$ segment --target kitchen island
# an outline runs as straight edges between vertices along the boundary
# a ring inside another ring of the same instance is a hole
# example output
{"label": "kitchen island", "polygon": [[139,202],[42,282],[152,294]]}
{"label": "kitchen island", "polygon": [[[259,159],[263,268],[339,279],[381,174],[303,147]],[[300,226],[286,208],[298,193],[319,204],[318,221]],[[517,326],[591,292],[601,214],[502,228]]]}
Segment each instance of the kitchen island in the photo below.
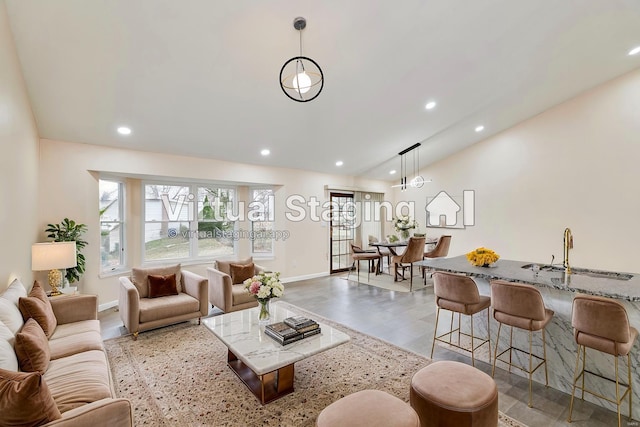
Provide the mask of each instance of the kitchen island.
{"label": "kitchen island", "polygon": [[[632,326],[640,330],[640,274],[611,272],[572,267],[573,273],[568,275],[561,266],[539,264],[528,262],[501,259],[489,267],[473,267],[464,256],[446,258],[426,259],[415,264],[437,271],[443,271],[466,274],[474,278],[482,295],[490,295],[490,280],[498,279],[534,285],[540,290],[546,306],[555,312],[553,319],[546,327],[547,349],[549,386],[570,394],[574,372],[577,347],[573,335],[571,324],[571,314],[573,297],[577,293],[583,293],[616,299],[625,306]],[[613,357],[593,350],[588,350],[588,369],[610,378],[614,378]],[[633,388],[633,401],[640,402],[640,346],[637,342],[631,352]],[[600,379],[587,377],[587,385],[601,393],[610,396],[615,396],[615,387]],[[514,334],[514,346],[523,349],[528,348],[528,333],[515,329]],[[615,405],[598,398],[585,394],[585,399],[615,411]],[[542,355],[542,341],[538,332],[534,337],[534,354]],[[498,323],[491,320],[492,353],[495,347]],[[514,356],[520,365],[528,364],[528,357],[514,351]],[[534,375],[534,380],[544,385],[544,371],[540,368]],[[479,337],[486,332],[486,322],[476,321],[473,328],[480,328]],[[508,348],[508,334],[501,334],[500,349]],[[621,369],[626,379],[626,362],[620,357]],[[489,362],[487,354],[482,353],[479,358]],[[519,370],[515,369],[511,372],[525,376]],[[463,328],[469,328],[467,317],[467,324],[463,321]],[[628,407],[625,399],[623,415]],[[438,333],[446,333],[444,326]],[[505,368],[499,361],[497,367]],[[437,350],[433,357],[437,357]],[[535,394],[533,403],[535,408]]]}

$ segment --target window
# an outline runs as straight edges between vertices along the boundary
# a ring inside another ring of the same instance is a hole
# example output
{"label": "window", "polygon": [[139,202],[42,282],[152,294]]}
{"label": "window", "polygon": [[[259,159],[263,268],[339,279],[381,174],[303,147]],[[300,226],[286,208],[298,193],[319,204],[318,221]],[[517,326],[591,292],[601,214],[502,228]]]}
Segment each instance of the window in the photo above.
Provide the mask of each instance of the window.
{"label": "window", "polygon": [[180,260],[234,254],[234,239],[235,221],[233,215],[233,208],[235,201],[236,189],[192,184],[144,184],[144,261],[169,260]]}
{"label": "window", "polygon": [[252,201],[249,206],[248,218],[251,222],[251,231],[252,253],[258,255],[273,255],[274,229],[274,191],[271,189],[254,189],[251,191],[252,197]]}
{"label": "window", "polygon": [[100,219],[101,241],[100,251],[101,257],[101,272],[109,272],[121,269],[125,266],[124,241],[125,231],[124,220],[124,183],[119,181],[99,179],[99,209]]}

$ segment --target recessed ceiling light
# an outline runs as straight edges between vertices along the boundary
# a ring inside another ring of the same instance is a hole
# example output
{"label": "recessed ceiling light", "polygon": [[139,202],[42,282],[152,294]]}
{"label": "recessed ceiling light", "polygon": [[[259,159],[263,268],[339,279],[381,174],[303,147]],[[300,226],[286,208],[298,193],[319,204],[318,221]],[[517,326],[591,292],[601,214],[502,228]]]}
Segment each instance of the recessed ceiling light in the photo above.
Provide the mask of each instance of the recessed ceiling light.
{"label": "recessed ceiling light", "polygon": [[476,132],[480,132],[484,130],[484,126],[482,125],[480,125],[476,127],[475,130]]}
{"label": "recessed ceiling light", "polygon": [[639,53],[640,53],[640,46],[638,46],[629,51],[628,55],[635,55]]}
{"label": "recessed ceiling light", "polygon": [[396,173],[396,170],[392,170],[388,173],[392,175]]}
{"label": "recessed ceiling light", "polygon": [[433,109],[437,105],[435,101],[429,101],[425,106],[426,109],[429,110]]}
{"label": "recessed ceiling light", "polygon": [[122,135],[127,135],[131,134],[131,129],[127,127],[122,126],[117,128],[117,132]]}
{"label": "recessed ceiling light", "polygon": [[270,150],[268,149],[265,149],[261,150],[261,155],[264,156],[268,156],[270,154]]}
{"label": "recessed ceiling light", "polygon": [[334,164],[339,167],[343,165],[343,161],[338,161]]}

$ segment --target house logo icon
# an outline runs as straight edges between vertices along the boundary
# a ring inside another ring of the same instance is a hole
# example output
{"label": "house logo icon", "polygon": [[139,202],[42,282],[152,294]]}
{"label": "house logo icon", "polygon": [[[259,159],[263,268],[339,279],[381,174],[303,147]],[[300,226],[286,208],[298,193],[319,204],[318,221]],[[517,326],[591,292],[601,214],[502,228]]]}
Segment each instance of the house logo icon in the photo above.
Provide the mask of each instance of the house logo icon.
{"label": "house logo icon", "polygon": [[[445,191],[441,191],[434,197],[429,199],[425,209],[427,213],[427,226],[438,227],[448,227],[463,228],[466,226],[473,226],[475,223],[474,215],[475,216],[474,202],[475,196],[473,190],[464,190],[462,200],[457,201]],[[462,218],[458,217],[462,214]]]}

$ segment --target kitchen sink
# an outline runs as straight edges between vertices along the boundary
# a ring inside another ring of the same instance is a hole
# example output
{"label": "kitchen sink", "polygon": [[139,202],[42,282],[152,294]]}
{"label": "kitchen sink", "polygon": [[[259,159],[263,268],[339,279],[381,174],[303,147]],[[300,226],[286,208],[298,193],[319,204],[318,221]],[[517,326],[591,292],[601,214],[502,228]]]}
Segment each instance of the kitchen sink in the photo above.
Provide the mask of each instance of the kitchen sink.
{"label": "kitchen sink", "polygon": [[[633,274],[614,272],[599,270],[594,270],[582,268],[571,268],[571,275],[579,275],[597,278],[601,278],[626,281],[634,278]],[[527,264],[522,266],[523,269],[533,270],[533,266],[537,265],[540,271],[560,272],[564,273],[566,268],[561,265],[537,264],[531,263],[533,264]]]}

